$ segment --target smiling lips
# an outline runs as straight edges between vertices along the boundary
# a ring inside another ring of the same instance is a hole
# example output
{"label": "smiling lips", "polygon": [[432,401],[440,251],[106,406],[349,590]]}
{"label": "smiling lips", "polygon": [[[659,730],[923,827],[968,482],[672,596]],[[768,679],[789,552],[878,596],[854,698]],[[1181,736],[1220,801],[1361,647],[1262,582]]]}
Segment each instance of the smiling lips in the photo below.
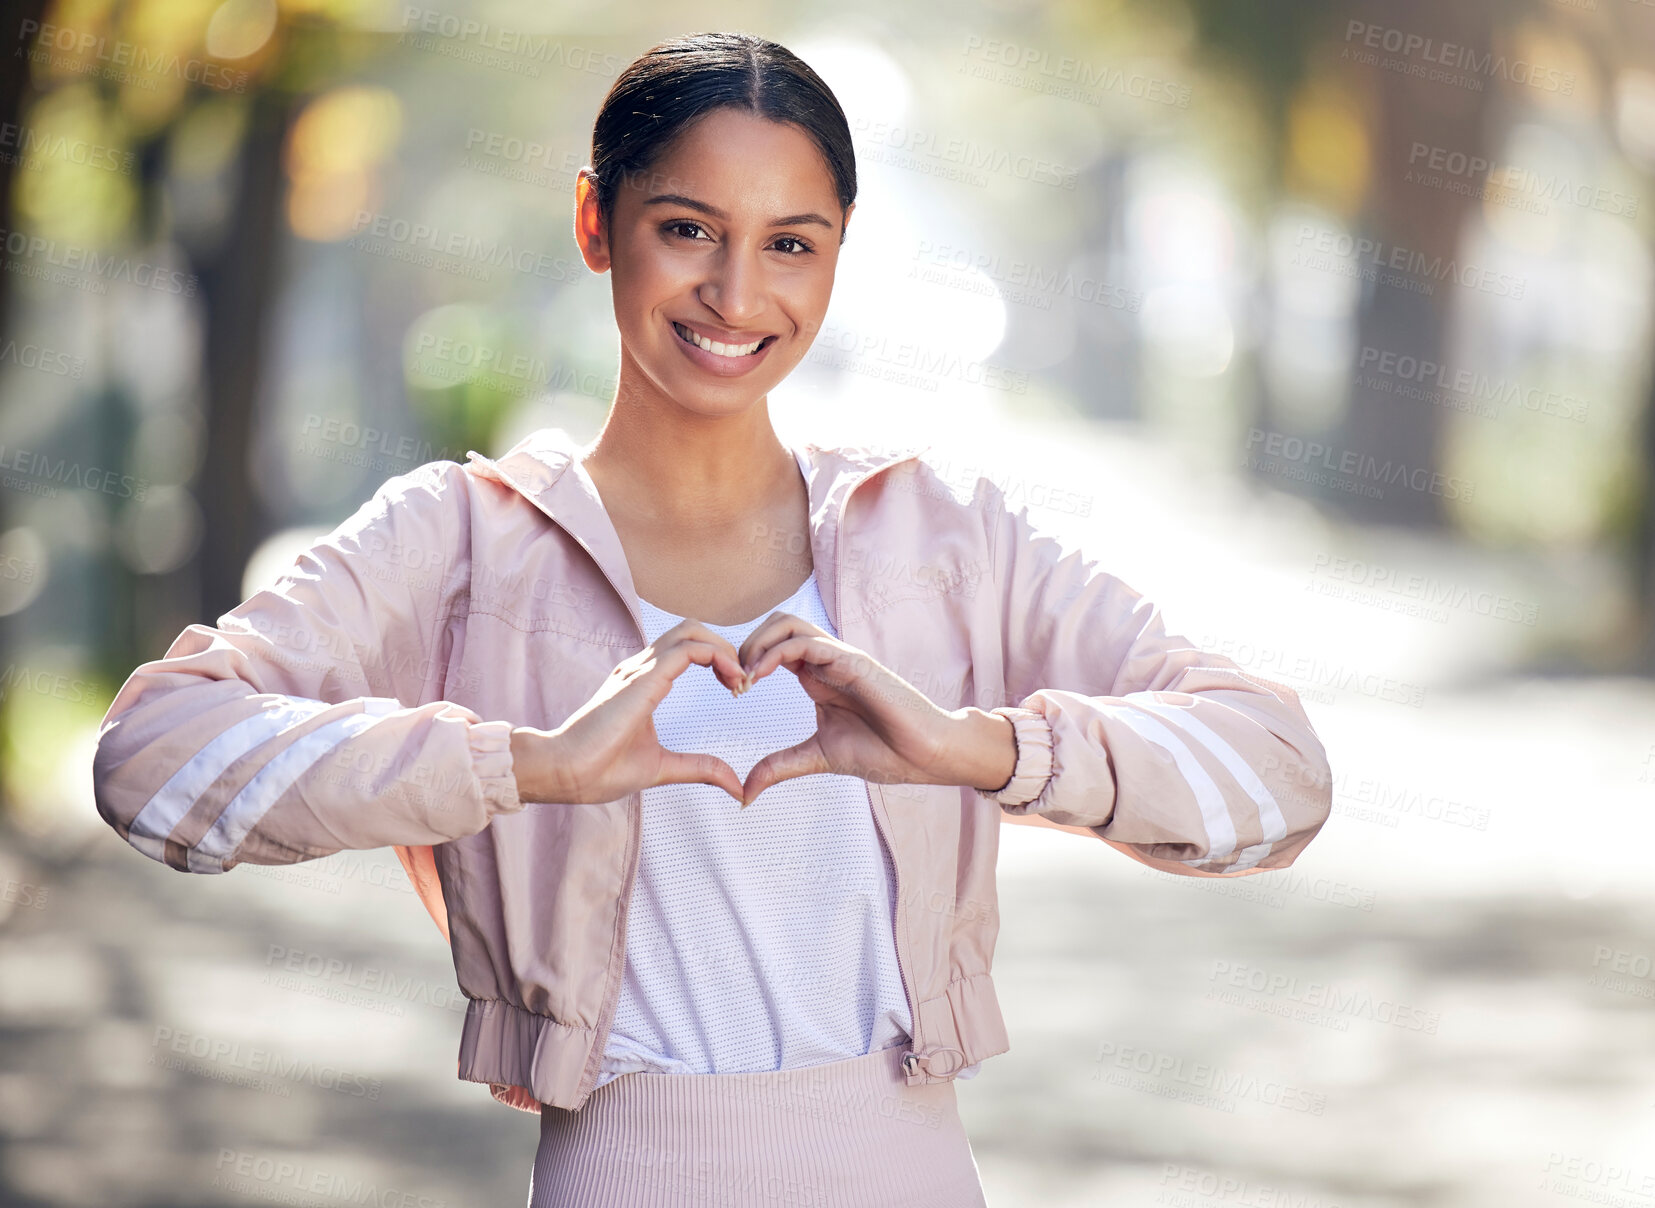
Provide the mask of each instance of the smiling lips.
{"label": "smiling lips", "polygon": [[672,325],[675,331],[682,340],[716,356],[731,359],[752,355],[766,347],[778,337],[771,334],[745,343],[725,343],[708,338],[678,322],[674,321]]}

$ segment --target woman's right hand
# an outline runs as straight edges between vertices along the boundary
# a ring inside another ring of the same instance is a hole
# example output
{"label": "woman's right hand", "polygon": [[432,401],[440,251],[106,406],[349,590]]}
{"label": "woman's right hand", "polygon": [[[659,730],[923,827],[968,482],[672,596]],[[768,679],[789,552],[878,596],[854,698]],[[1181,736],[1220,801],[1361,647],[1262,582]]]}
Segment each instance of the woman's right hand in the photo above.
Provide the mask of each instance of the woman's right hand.
{"label": "woman's right hand", "polygon": [[619,663],[591,699],[553,732],[518,726],[512,731],[511,746],[520,799],[526,802],[595,803],[611,801],[640,789],[668,783],[708,783],[727,790],[739,803],[743,799],[742,783],[727,763],[711,754],[670,752],[659,744],[652,715],[675,681],[692,663],[711,667],[722,684],[738,696],[751,686],[732,644],[700,622],[686,618],[642,650]]}

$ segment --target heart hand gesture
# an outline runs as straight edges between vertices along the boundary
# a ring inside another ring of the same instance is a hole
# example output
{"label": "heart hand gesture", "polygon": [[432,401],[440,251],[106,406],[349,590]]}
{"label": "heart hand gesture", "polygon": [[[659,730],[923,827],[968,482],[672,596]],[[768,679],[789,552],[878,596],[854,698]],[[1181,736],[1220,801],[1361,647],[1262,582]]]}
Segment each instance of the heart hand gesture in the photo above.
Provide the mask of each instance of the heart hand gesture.
{"label": "heart hand gesture", "polygon": [[[770,786],[791,778],[820,773],[848,774],[871,782],[993,786],[1008,780],[1015,754],[1010,723],[977,709],[942,710],[910,683],[863,652],[793,614],[776,611],[758,625],[738,650],[726,639],[695,619],[680,621],[643,650],[621,662],[590,700],[553,732],[518,726],[511,735],[514,767],[522,800],[570,803],[607,802],[640,789],[666,783],[708,783],[726,790],[745,807]],[[710,667],[723,685],[738,696],[780,666],[793,673],[815,704],[818,729],[807,740],[761,757],[743,783],[728,764],[711,754],[674,752],[661,747],[652,717],[675,681],[692,663]]]}
{"label": "heart hand gesture", "polygon": [[840,773],[877,783],[959,783],[948,768],[961,717],[941,709],[915,687],[864,652],[828,634],[810,621],[779,611],[764,620],[743,642],[739,657],[751,683],[784,666],[816,704],[817,732],[799,744],[767,754],[751,768],[744,784],[743,807],[779,781],[817,773]]}
{"label": "heart hand gesture", "polygon": [[745,681],[734,645],[699,622],[687,619],[669,629],[648,646],[618,664],[594,695],[553,732],[518,726],[512,733],[512,747],[520,797],[526,801],[586,803],[611,801],[640,789],[668,783],[705,783],[715,785],[741,800],[743,784],[729,765],[712,754],[675,752],[661,747],[652,716],[677,679],[691,664],[707,665],[730,691],[739,693]]}

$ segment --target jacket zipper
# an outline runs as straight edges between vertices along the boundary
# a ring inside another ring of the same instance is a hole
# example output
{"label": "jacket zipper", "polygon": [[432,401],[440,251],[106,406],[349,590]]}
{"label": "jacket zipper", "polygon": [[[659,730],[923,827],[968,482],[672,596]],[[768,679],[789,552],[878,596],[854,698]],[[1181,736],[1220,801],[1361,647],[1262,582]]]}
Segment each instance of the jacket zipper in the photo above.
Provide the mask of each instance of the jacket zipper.
{"label": "jacket zipper", "polygon": [[[912,988],[904,955],[905,927],[902,914],[903,908],[901,868],[888,830],[883,794],[875,803],[872,783],[865,781],[864,785],[879,835],[886,846],[893,870],[894,896],[892,924],[894,945],[901,980],[908,1000],[910,1016],[910,1042],[915,1052],[921,1048],[916,997]],[[844,626],[843,595],[843,537],[849,505],[855,490],[888,466],[871,471],[847,490],[840,514],[835,539],[835,608],[841,634]],[[903,1068],[911,1073],[908,1058],[903,1058]]]}
{"label": "jacket zipper", "polygon": [[[917,1007],[904,955],[905,928],[902,924],[901,870],[884,815],[883,796],[875,804],[871,783],[863,782],[877,828],[891,861],[894,881],[893,936],[899,972],[910,1010],[910,1042],[914,1050],[921,1048]],[[629,856],[619,905],[621,941],[624,950],[627,919],[641,845],[641,791],[630,794]],[[606,1048],[618,1002],[621,979],[614,979],[600,1013],[597,1063],[591,1061],[578,1089],[574,1111],[584,1104],[601,1069],[601,1055]],[[857,489],[890,465],[871,470],[848,489],[841,508],[835,540],[835,608],[843,633],[843,535],[849,502]],[[526,492],[491,459],[484,459],[491,469],[581,545],[608,579],[590,546]],[[623,595],[623,601],[638,630],[640,641],[648,645],[641,617]]]}
{"label": "jacket zipper", "polygon": [[[602,1059],[618,1006],[619,993],[624,975],[624,957],[621,975],[608,982],[597,1028],[599,1035],[595,1048],[596,1060],[589,1056],[588,1067],[577,1089],[577,1098],[573,1110],[578,1110],[589,1096],[601,1070]],[[627,864],[618,905],[621,942],[624,953],[627,921],[641,847],[642,793],[636,790],[628,797],[629,827]],[[531,502],[583,548],[622,600],[633,620],[643,646],[649,644],[641,616],[604,571],[591,547],[527,492],[491,459],[479,457],[521,496]]]}
{"label": "jacket zipper", "polygon": [[[616,1013],[625,969],[625,952],[631,900],[641,849],[642,807],[642,790],[629,793],[629,835],[627,863],[619,904],[619,933],[623,954],[621,971],[607,991],[598,1026],[598,1038],[595,1045],[595,1060],[589,1058],[589,1072],[585,1074],[577,1091],[576,1110],[582,1105],[590,1094],[599,1074]],[[642,644],[649,645],[641,617],[623,597],[638,629]]]}

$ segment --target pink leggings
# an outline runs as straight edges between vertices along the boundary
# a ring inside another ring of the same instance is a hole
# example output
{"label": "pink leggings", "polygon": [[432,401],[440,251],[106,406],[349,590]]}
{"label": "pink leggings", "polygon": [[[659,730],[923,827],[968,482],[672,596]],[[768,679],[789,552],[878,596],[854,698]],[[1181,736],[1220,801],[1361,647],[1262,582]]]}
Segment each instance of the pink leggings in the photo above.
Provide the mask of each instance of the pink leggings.
{"label": "pink leggings", "polygon": [[955,1085],[945,1081],[906,1087],[900,1065],[906,1042],[842,1061],[774,1072],[698,1075],[634,1072],[600,1086],[577,1112],[545,1104],[527,1208],[979,1208],[987,1208],[978,1172],[957,1108]]}

